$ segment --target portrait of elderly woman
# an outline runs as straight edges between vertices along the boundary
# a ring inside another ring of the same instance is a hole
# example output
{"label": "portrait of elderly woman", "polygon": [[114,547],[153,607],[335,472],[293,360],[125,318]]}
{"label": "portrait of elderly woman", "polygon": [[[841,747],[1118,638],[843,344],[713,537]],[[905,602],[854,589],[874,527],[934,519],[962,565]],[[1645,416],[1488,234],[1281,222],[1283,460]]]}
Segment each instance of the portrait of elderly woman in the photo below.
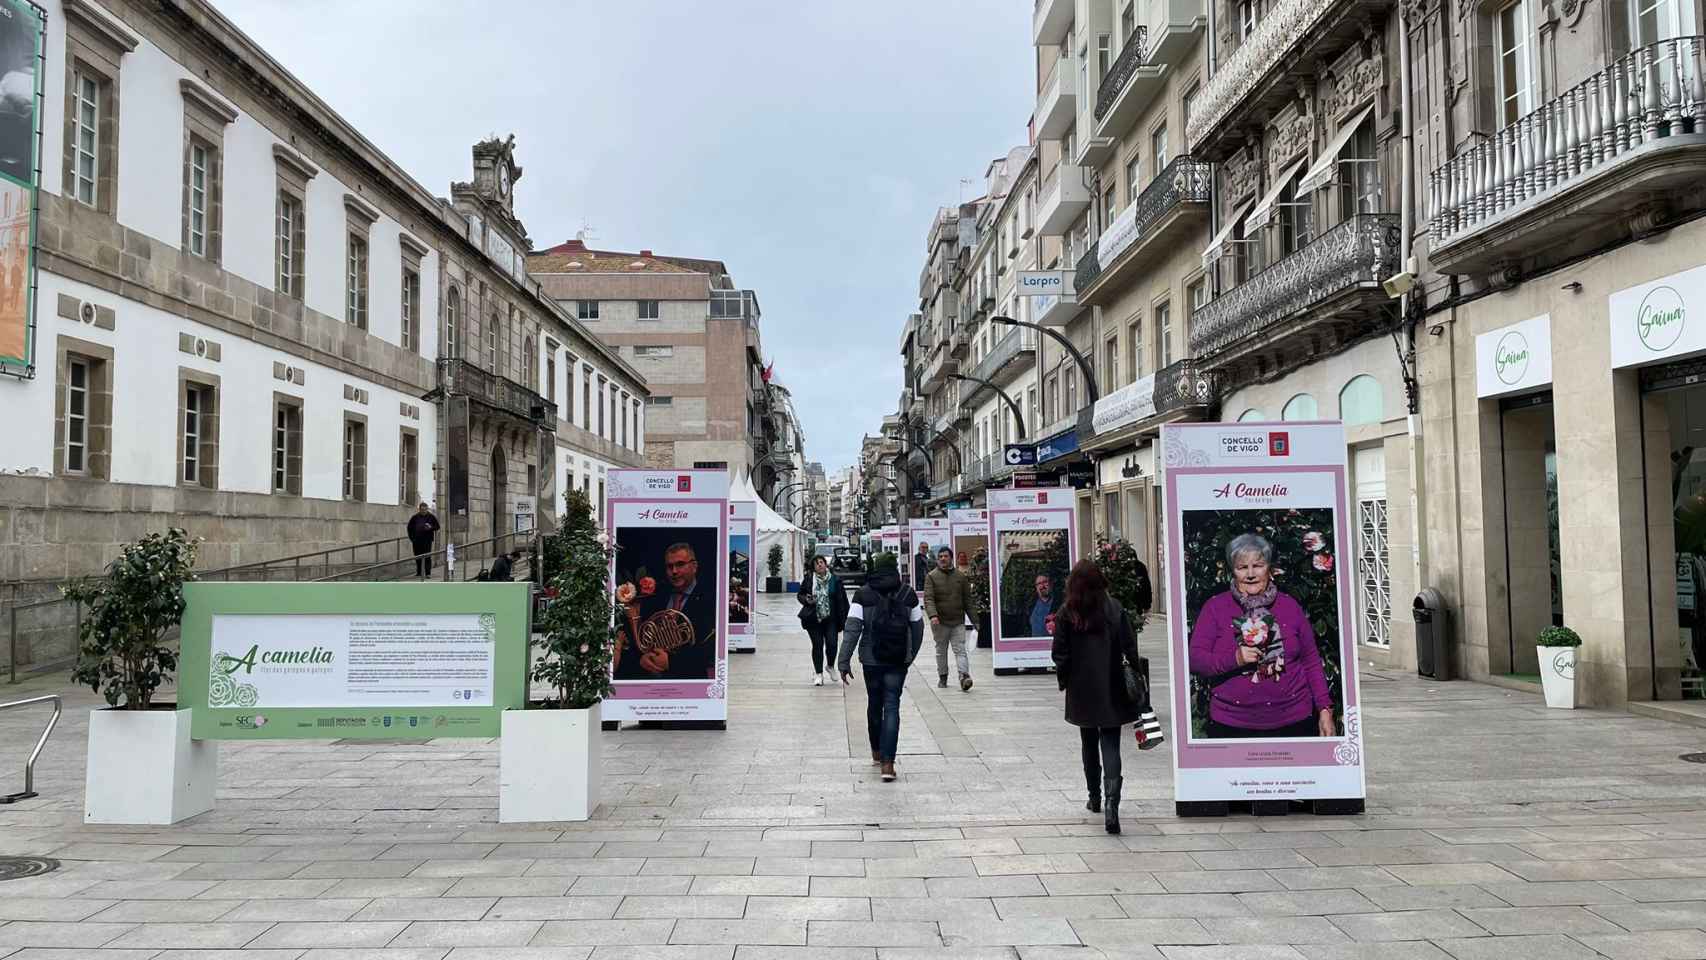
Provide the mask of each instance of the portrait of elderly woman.
{"label": "portrait of elderly woman", "polygon": [[1226,583],[1203,601],[1189,635],[1189,668],[1195,682],[1207,690],[1207,716],[1201,734],[1211,739],[1336,737],[1335,704],[1309,615],[1297,598],[1283,590],[1275,578],[1275,548],[1270,538],[1246,531],[1232,536],[1225,544]]}

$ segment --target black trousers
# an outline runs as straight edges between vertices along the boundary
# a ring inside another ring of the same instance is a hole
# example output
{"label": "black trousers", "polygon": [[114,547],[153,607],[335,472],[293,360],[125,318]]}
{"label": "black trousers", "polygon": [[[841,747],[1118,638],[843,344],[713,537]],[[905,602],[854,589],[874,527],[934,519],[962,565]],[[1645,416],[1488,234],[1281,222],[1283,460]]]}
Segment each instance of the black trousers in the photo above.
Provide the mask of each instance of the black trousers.
{"label": "black trousers", "polygon": [[1117,780],[1123,775],[1120,748],[1120,736],[1123,728],[1119,726],[1108,727],[1080,727],[1082,761],[1088,790],[1099,795],[1105,779]]}
{"label": "black trousers", "polygon": [[805,625],[811,639],[812,649],[812,658],[815,674],[824,672],[826,665],[833,666],[836,662],[839,634],[832,625],[814,622]]}
{"label": "black trousers", "polygon": [[417,578],[426,578],[432,575],[432,558],[433,542],[429,540],[422,541],[416,540],[412,541],[413,551],[416,557],[415,564]]}

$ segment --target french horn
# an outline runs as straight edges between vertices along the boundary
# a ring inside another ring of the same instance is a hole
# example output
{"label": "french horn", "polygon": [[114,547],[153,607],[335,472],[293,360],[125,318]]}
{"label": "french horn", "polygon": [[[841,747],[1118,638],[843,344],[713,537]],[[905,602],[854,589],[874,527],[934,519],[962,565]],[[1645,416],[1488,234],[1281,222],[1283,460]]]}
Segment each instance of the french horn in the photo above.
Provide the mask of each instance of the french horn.
{"label": "french horn", "polygon": [[696,630],[687,616],[679,610],[666,608],[656,612],[639,624],[636,647],[643,654],[659,650],[670,652],[697,643]]}

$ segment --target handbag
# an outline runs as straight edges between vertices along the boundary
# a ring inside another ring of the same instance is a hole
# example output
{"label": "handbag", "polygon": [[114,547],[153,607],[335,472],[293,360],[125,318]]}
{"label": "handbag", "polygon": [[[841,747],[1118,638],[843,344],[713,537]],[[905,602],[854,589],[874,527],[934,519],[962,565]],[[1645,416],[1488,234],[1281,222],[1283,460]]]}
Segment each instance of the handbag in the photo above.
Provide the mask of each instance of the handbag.
{"label": "handbag", "polygon": [[1122,669],[1127,697],[1129,701],[1137,707],[1142,714],[1151,711],[1148,660],[1139,656],[1136,670],[1129,662],[1122,662]]}

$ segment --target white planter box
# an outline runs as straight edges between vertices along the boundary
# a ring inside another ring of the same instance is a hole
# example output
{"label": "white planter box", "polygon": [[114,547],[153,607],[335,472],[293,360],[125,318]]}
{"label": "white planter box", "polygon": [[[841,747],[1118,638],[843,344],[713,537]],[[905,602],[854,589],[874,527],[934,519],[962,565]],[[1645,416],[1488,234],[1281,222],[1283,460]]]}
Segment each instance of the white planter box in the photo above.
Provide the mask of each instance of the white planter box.
{"label": "white planter box", "polygon": [[1547,706],[1552,708],[1573,709],[1576,705],[1576,673],[1577,647],[1557,647],[1537,646],[1539,668]]}
{"label": "white planter box", "polygon": [[85,823],[170,825],[213,808],[218,776],[216,741],[191,740],[191,713],[189,709],[139,711],[100,709],[90,712],[86,772]]}
{"label": "white planter box", "polygon": [[501,721],[499,820],[504,823],[582,821],[589,819],[599,802],[601,759],[601,710],[598,704],[586,710],[504,710]]}

